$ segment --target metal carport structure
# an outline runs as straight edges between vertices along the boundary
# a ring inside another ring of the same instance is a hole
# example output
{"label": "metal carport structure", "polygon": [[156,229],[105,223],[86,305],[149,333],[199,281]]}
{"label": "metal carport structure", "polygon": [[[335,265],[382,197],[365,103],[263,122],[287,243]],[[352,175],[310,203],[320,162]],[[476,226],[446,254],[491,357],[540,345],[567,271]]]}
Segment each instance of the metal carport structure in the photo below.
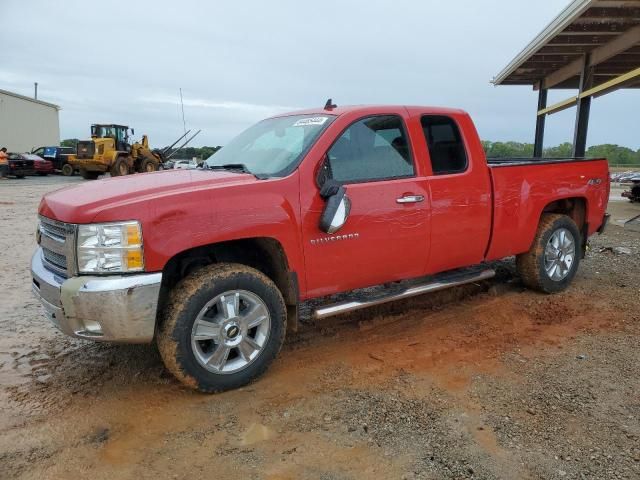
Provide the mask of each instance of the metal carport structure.
{"label": "metal carport structure", "polygon": [[[534,89],[539,91],[534,150],[534,157],[542,156],[546,116],[577,105],[573,144],[573,156],[580,157],[585,155],[591,99],[622,88],[640,88],[640,0],[574,0],[491,81],[495,85],[532,85]],[[547,93],[549,89],[578,89],[577,94],[553,105],[547,107]]]}

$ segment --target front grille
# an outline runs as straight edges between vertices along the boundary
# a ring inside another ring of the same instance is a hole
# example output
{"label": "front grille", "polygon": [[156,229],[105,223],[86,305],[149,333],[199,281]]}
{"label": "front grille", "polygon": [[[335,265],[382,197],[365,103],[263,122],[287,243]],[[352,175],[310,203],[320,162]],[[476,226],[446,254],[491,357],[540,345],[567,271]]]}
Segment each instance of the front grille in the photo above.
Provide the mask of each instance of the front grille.
{"label": "front grille", "polygon": [[42,249],[42,258],[44,266],[49,270],[67,279],[69,274],[73,275],[75,271],[75,251],[74,244],[77,225],[60,222],[44,217],[40,217],[39,232],[39,243]]}
{"label": "front grille", "polygon": [[43,248],[43,256],[46,261],[60,269],[67,270],[67,259],[65,255],[59,254],[50,250],[46,248]]}
{"label": "front grille", "polygon": [[40,224],[41,232],[62,241],[66,240],[67,233],[70,232],[69,225],[59,222],[54,222],[41,216],[41,222]]}

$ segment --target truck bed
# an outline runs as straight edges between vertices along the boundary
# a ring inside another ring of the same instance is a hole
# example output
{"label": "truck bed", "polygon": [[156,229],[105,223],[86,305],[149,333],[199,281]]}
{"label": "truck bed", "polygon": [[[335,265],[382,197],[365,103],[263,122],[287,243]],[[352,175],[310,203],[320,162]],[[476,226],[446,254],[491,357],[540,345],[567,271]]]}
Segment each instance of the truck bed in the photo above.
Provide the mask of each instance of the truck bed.
{"label": "truck bed", "polygon": [[603,220],[602,213],[606,210],[609,181],[608,164],[606,159],[562,158],[505,158],[488,160],[494,206],[492,235],[486,259],[493,260],[525,252],[530,248],[542,212],[553,211],[553,202],[574,199],[583,203],[588,233],[593,234],[600,226]]}

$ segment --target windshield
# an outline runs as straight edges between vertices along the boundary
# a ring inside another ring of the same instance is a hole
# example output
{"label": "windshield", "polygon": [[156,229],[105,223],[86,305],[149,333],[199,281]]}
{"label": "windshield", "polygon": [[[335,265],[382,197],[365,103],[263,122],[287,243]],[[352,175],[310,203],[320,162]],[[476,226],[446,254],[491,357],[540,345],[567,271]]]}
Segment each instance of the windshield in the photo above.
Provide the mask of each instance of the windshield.
{"label": "windshield", "polygon": [[116,138],[116,130],[113,126],[103,125],[92,125],[91,129],[92,131],[92,136],[95,136],[99,138]]}
{"label": "windshield", "polygon": [[286,176],[294,170],[303,156],[310,148],[318,137],[336,117],[331,115],[295,115],[266,119],[254,125],[233,139],[229,143],[206,160],[206,166],[212,167],[232,164],[236,165],[241,164],[250,172],[255,175],[271,177],[276,176]]}

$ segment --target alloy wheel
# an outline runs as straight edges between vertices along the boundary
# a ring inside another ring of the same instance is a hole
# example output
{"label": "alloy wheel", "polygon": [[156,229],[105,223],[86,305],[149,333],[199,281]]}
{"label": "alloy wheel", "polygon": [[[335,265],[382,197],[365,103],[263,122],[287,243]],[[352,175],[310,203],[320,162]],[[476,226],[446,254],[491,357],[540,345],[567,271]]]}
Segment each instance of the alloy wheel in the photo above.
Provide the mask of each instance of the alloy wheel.
{"label": "alloy wheel", "polygon": [[218,374],[229,374],[237,372],[245,368],[255,361],[262,352],[268,340],[271,321],[268,308],[263,300],[253,293],[243,290],[232,290],[221,294],[209,301],[199,312],[193,325],[191,335],[191,345],[194,356],[200,365],[211,372]]}
{"label": "alloy wheel", "polygon": [[576,253],[575,248],[575,241],[571,232],[565,228],[561,228],[554,231],[549,239],[545,248],[544,261],[544,268],[549,278],[555,281],[561,281],[568,275],[574,262]]}

